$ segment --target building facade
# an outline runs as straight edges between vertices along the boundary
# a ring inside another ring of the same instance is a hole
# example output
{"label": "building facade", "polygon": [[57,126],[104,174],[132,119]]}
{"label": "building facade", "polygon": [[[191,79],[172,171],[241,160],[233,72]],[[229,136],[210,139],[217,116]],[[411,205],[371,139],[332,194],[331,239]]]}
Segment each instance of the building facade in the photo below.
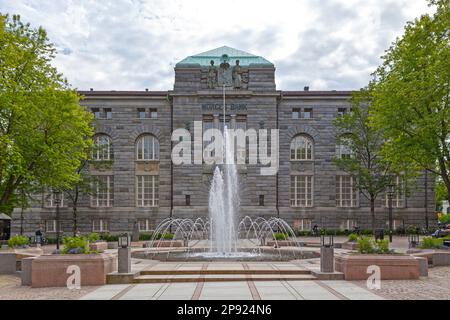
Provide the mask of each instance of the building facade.
{"label": "building facade", "polygon": [[[269,217],[278,216],[288,221],[297,230],[310,230],[313,225],[329,229],[352,229],[355,225],[367,230],[371,226],[369,201],[355,190],[352,178],[337,168],[333,161],[336,156],[348,156],[349,150],[336,144],[336,131],[332,121],[350,111],[351,91],[310,91],[307,87],[302,91],[278,91],[275,82],[275,66],[264,58],[227,47],[223,47],[187,58],[176,65],[174,90],[161,92],[143,91],[95,91],[79,92],[86,97],[81,104],[94,113],[96,120],[95,150],[89,168],[91,174],[96,177],[94,191],[81,197],[77,211],[78,228],[82,232],[128,232],[139,226],[140,232],[151,231],[158,222],[169,217],[178,218],[206,217],[208,213],[208,196],[214,165],[173,165],[172,160],[172,149],[178,142],[170,139],[174,129],[183,128],[195,135],[213,127],[221,129],[224,119],[223,111],[224,87],[226,99],[225,123],[232,128],[279,129],[279,169],[276,175],[260,176],[261,165],[239,165],[241,205],[240,215]],[[425,212],[429,213],[430,225],[434,224],[434,178],[430,175],[419,179],[417,187],[407,196],[400,191],[394,198],[394,227],[425,225]],[[12,233],[17,233],[21,225],[27,233],[40,229],[52,234],[56,229],[56,206],[53,193],[49,192],[39,196],[33,208],[25,211],[15,210]],[[64,198],[61,204],[61,230],[70,234],[73,223],[71,202]],[[388,214],[385,197],[380,197],[376,204],[378,227],[386,227]],[[202,121],[202,130],[195,132],[194,121]]]}

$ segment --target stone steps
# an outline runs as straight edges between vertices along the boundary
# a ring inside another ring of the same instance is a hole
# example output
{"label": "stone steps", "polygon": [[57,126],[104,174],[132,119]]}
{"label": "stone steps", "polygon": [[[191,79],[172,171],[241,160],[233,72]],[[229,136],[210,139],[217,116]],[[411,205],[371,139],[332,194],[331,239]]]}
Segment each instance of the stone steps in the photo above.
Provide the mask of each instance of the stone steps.
{"label": "stone steps", "polygon": [[310,274],[221,274],[185,275],[179,275],[141,275],[134,278],[133,283],[177,283],[200,282],[220,282],[255,281],[308,281],[316,280],[318,279]]}
{"label": "stone steps", "polygon": [[163,275],[167,276],[174,275],[310,275],[312,271],[304,269],[305,270],[300,269],[290,270],[291,269],[283,270],[263,270],[265,269],[256,270],[246,269],[248,270],[230,269],[213,269],[211,270],[144,270],[140,272],[141,276]]}

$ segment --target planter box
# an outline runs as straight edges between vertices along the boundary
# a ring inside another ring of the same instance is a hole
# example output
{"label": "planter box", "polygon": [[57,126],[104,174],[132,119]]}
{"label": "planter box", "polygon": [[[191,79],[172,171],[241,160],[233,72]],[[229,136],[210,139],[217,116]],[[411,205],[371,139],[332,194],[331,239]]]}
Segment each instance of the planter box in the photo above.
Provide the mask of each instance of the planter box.
{"label": "planter box", "polygon": [[17,267],[17,261],[16,254],[13,252],[3,252],[1,253],[0,254],[0,274],[12,274],[16,273]]}
{"label": "planter box", "polygon": [[273,247],[276,245],[278,245],[278,247],[295,247],[299,245],[299,242],[294,241],[290,240],[277,240],[279,241],[272,240],[268,240],[266,243],[267,246]]}
{"label": "planter box", "polygon": [[412,256],[394,255],[361,255],[344,255],[335,257],[335,270],[344,273],[345,280],[367,280],[371,276],[367,272],[367,268],[374,265],[380,267],[381,271],[381,280],[410,280],[419,279],[419,261]]}
{"label": "planter box", "polygon": [[148,242],[148,246],[152,245],[154,247],[164,248],[171,247],[175,247],[179,248],[180,247],[184,247],[184,242],[181,240],[160,240],[156,241],[152,242],[154,243]]}
{"label": "planter box", "polygon": [[97,242],[89,244],[89,246],[91,251],[95,251],[101,253],[108,249],[108,246],[107,242]]}
{"label": "planter box", "polygon": [[358,243],[356,242],[344,242],[346,243],[342,243],[342,249],[350,250],[355,251],[359,250],[358,249]]}
{"label": "planter box", "polygon": [[115,256],[106,254],[99,254],[95,255],[44,255],[36,258],[32,261],[31,270],[31,285],[33,288],[56,287],[67,287],[67,278],[71,275],[67,273],[67,268],[74,265],[79,267],[81,272],[81,286],[97,286],[106,284],[106,275],[117,270],[117,259]]}

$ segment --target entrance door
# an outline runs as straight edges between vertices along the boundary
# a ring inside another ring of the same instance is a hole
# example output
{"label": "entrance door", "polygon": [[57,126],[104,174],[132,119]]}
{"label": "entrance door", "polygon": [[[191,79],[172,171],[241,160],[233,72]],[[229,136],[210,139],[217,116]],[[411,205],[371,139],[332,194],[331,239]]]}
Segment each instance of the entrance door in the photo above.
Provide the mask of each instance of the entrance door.
{"label": "entrance door", "polygon": [[8,240],[10,237],[10,221],[8,220],[0,220],[0,240]]}

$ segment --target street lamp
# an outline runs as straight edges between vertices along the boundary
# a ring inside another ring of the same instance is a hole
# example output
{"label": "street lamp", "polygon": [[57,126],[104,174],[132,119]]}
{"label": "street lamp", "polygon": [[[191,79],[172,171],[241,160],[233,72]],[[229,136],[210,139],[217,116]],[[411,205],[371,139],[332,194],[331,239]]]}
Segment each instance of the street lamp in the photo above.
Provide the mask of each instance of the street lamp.
{"label": "street lamp", "polygon": [[395,185],[391,184],[390,183],[387,187],[388,204],[389,212],[389,241],[391,244],[393,240],[392,237],[393,232],[392,228],[393,226],[392,207],[392,200],[394,196],[395,192]]}
{"label": "street lamp", "polygon": [[128,248],[130,245],[130,236],[128,234],[124,234],[120,236],[119,236],[118,240],[118,244],[119,248]]}
{"label": "street lamp", "polygon": [[54,192],[55,201],[56,207],[56,249],[58,252],[60,248],[60,214],[61,196],[61,192],[58,190]]}

